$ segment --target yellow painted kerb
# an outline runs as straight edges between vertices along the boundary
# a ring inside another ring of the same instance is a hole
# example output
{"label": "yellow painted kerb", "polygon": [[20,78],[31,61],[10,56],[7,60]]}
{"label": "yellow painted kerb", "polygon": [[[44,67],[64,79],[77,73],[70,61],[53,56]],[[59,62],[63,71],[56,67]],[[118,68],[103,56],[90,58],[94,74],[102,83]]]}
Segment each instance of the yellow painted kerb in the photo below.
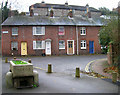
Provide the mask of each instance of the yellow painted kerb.
{"label": "yellow painted kerb", "polygon": [[91,61],[86,65],[85,70],[87,72],[89,72],[89,65],[94,62],[97,61],[101,60],[105,60],[107,58],[102,58],[104,59],[99,59]]}
{"label": "yellow painted kerb", "polygon": [[36,67],[34,67],[34,68],[46,71],[47,70],[42,68]]}

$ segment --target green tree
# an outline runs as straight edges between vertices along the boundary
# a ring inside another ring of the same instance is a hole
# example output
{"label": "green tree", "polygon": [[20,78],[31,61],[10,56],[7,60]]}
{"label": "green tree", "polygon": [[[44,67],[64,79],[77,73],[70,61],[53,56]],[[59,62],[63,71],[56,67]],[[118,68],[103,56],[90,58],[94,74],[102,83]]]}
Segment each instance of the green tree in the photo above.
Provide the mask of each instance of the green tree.
{"label": "green tree", "polygon": [[99,10],[101,11],[102,15],[105,15],[110,14],[110,10],[108,8],[104,7],[100,7]]}
{"label": "green tree", "polygon": [[109,14],[113,15],[117,14],[117,12],[111,11],[107,8],[105,7],[100,7],[99,10],[101,11],[102,15],[111,15]]}
{"label": "green tree", "polygon": [[3,2],[1,7],[2,11],[2,22],[6,20],[8,18],[9,8],[7,7],[8,5],[8,1],[6,1],[5,4],[5,6],[3,6]]}
{"label": "green tree", "polygon": [[111,16],[111,20],[110,18],[107,22],[108,23],[104,25],[101,29],[99,33],[100,44],[104,47],[109,45],[110,42],[116,43],[118,39],[117,37],[118,35],[118,21],[117,16]]}

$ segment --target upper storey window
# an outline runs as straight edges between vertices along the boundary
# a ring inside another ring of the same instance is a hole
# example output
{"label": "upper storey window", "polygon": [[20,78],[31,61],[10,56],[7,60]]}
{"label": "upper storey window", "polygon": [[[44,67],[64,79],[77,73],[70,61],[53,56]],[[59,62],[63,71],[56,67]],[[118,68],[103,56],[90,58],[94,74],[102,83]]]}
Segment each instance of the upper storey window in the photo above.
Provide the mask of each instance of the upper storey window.
{"label": "upper storey window", "polygon": [[33,35],[45,35],[45,27],[43,26],[41,27],[33,27]]}
{"label": "upper storey window", "polygon": [[13,29],[12,27],[12,35],[18,35],[18,27],[14,27]]}
{"label": "upper storey window", "polygon": [[59,26],[59,35],[64,35],[65,34],[64,27],[65,26]]}
{"label": "upper storey window", "polygon": [[85,27],[81,27],[80,31],[80,35],[86,35],[86,28]]}

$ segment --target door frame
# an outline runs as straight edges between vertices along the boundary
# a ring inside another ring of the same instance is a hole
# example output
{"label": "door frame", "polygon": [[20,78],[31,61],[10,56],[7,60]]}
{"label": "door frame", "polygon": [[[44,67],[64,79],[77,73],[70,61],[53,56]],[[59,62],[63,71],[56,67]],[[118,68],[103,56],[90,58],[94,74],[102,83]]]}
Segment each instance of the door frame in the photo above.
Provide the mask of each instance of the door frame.
{"label": "door frame", "polygon": [[52,52],[52,48],[51,39],[46,39],[45,42],[45,54],[48,55],[52,55],[50,54],[46,54],[46,42],[50,42],[51,48],[51,54]]}
{"label": "door frame", "polygon": [[72,54],[69,54],[68,47],[69,49],[68,45],[68,42],[71,41],[73,41],[73,55],[74,53],[74,40],[67,40],[67,54],[70,55]]}
{"label": "door frame", "polygon": [[[21,53],[20,53],[22,56],[22,48],[20,43],[20,45]],[[27,48],[28,46],[28,44],[27,41],[21,41],[21,43],[24,42],[26,42],[27,44]],[[27,49],[27,56],[28,54],[28,47]]]}

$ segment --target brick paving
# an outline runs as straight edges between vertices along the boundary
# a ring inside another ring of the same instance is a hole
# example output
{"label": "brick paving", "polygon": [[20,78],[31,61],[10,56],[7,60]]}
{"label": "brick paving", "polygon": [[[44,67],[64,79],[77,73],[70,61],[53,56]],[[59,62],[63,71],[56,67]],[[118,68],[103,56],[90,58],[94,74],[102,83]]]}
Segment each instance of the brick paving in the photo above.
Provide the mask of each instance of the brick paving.
{"label": "brick paving", "polygon": [[102,70],[106,67],[103,67],[103,64],[106,64],[104,62],[108,60],[106,59],[102,60],[98,60],[93,63],[92,64],[92,69],[93,71],[98,73],[104,76],[106,76],[110,78],[112,78],[112,76],[110,74],[102,72],[104,71]]}
{"label": "brick paving", "polygon": [[[93,62],[91,67],[92,71],[93,71],[107,77],[111,79],[112,79],[112,75],[104,72],[105,71],[103,71],[106,67],[103,65],[107,63],[104,62],[108,60],[106,59],[102,59],[104,60],[98,60]],[[119,80],[120,80],[120,79],[119,78]]]}

